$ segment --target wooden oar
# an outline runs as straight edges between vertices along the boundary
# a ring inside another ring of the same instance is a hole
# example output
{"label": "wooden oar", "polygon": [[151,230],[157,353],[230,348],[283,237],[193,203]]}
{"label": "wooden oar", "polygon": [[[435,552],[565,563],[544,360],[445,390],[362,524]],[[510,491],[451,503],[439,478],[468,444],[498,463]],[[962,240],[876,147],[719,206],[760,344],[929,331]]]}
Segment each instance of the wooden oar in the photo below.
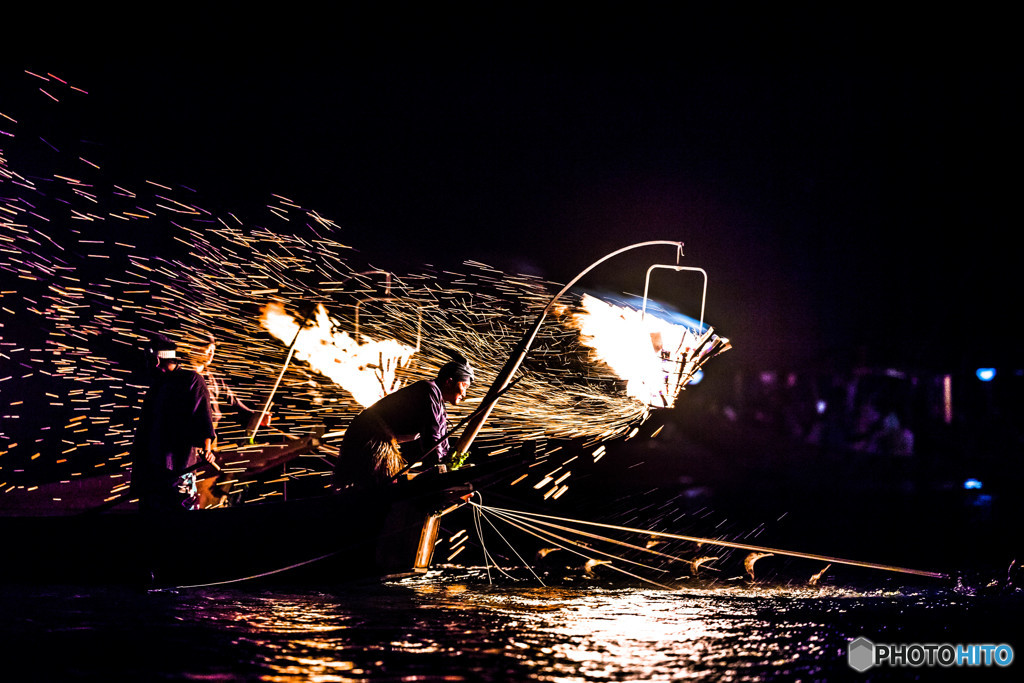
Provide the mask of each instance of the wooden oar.
{"label": "wooden oar", "polygon": [[281,448],[272,456],[251,471],[255,474],[261,474],[277,466],[282,465],[301,455],[308,450],[318,448],[324,436],[325,427],[319,426],[313,433],[305,437],[293,439],[291,443]]}

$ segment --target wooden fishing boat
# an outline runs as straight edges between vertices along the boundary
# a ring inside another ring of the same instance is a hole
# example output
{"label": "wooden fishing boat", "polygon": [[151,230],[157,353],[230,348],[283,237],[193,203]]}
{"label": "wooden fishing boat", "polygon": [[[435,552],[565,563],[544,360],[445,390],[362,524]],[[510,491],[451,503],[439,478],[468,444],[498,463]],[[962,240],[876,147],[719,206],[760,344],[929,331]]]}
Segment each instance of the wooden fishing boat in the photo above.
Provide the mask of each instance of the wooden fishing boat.
{"label": "wooden fishing boat", "polygon": [[68,514],[0,516],[0,537],[6,549],[0,568],[0,580],[7,582],[60,583],[134,583],[159,586],[188,586],[231,583],[243,580],[326,584],[365,577],[380,577],[425,572],[430,566],[441,517],[461,506],[474,489],[508,464],[468,468],[447,474],[431,473],[376,491],[347,490],[304,499],[149,515],[132,510]]}
{"label": "wooden fishing boat", "polygon": [[[443,474],[431,471],[373,492],[346,490],[312,498],[154,515],[112,508],[100,514],[26,515],[0,516],[0,540],[8,551],[0,568],[0,581],[115,582],[135,581],[166,586],[210,585],[248,579],[328,582],[426,571],[430,565],[441,516],[459,507],[475,489],[505,470],[524,465],[522,458],[512,456]],[[661,240],[634,244],[606,255],[584,270],[550,299],[499,371],[479,407],[463,421],[466,426],[453,450],[467,454],[498,399],[516,383],[512,379],[531,347],[544,320],[559,298],[594,267],[627,250],[652,245],[671,245],[680,257],[683,243]],[[690,375],[700,364],[691,362]]]}

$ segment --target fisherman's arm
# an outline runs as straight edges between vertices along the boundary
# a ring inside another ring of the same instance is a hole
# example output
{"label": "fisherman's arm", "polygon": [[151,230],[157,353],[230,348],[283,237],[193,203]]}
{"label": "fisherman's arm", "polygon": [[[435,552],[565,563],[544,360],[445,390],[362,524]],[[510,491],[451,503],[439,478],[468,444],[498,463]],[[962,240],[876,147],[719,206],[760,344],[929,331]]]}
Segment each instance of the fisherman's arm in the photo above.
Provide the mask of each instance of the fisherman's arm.
{"label": "fisherman's arm", "polygon": [[263,413],[248,406],[233,390],[226,382],[218,378],[222,392],[226,399],[226,405],[230,407],[238,424],[250,432],[257,427],[269,427],[272,417],[269,412]]}
{"label": "fisherman's arm", "polygon": [[202,457],[213,465],[213,449],[216,438],[216,433],[214,427],[208,387],[203,377],[196,372],[193,384],[193,392],[194,400],[192,413],[194,433],[197,438],[193,443],[201,443],[203,451]]}
{"label": "fisherman's arm", "polygon": [[436,444],[436,448],[426,459],[429,464],[443,464],[448,454],[450,446],[447,436],[448,422],[447,412],[439,392],[431,392],[429,428],[423,431],[427,437],[423,445],[427,450]]}

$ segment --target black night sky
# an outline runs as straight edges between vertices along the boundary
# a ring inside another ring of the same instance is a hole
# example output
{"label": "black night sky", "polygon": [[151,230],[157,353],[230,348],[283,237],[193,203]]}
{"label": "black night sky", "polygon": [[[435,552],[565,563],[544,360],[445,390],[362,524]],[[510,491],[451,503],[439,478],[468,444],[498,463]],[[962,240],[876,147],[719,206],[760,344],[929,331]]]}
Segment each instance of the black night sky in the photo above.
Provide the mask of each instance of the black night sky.
{"label": "black night sky", "polygon": [[[324,20],[239,22],[176,17],[173,25],[97,32],[70,30],[50,54],[35,45],[23,64],[8,64],[6,79],[24,77],[23,69],[57,73],[90,91],[74,115],[82,136],[103,147],[104,170],[114,181],[151,179],[194,187],[207,207],[253,214],[276,192],[349,228],[350,243],[381,268],[414,270],[425,263],[455,267],[466,258],[563,282],[607,251],[642,240],[677,239],[686,242],[686,262],[710,272],[708,318],[735,342],[737,359],[801,366],[834,356],[847,362],[862,349],[873,362],[950,365],[1015,361],[1012,303],[1018,298],[1011,268],[1020,89],[1018,67],[1008,59],[999,17],[919,17],[905,21],[862,16],[748,15],[733,18],[637,11],[631,15],[564,18],[401,16],[382,21],[346,13]],[[672,255],[654,250],[604,266],[589,284],[641,291],[645,263]]]}

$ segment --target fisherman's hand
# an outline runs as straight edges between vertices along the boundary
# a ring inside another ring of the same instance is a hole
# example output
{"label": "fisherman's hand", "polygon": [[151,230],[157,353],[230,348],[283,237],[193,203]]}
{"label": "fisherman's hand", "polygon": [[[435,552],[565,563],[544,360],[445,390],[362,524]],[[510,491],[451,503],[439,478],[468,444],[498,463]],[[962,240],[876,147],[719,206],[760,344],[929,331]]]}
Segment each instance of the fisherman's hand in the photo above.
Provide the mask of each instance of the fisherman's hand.
{"label": "fisherman's hand", "polygon": [[255,412],[249,418],[246,427],[247,433],[251,434],[256,429],[270,426],[272,415],[271,413],[262,414],[258,412]]}
{"label": "fisherman's hand", "polygon": [[468,457],[469,453],[467,452],[463,452],[452,450],[443,461],[443,463],[447,468],[449,470],[453,471],[459,469],[464,463]]}
{"label": "fisherman's hand", "polygon": [[208,439],[205,444],[201,452],[204,460],[215,467],[217,466],[216,460],[214,456],[213,440]]}

